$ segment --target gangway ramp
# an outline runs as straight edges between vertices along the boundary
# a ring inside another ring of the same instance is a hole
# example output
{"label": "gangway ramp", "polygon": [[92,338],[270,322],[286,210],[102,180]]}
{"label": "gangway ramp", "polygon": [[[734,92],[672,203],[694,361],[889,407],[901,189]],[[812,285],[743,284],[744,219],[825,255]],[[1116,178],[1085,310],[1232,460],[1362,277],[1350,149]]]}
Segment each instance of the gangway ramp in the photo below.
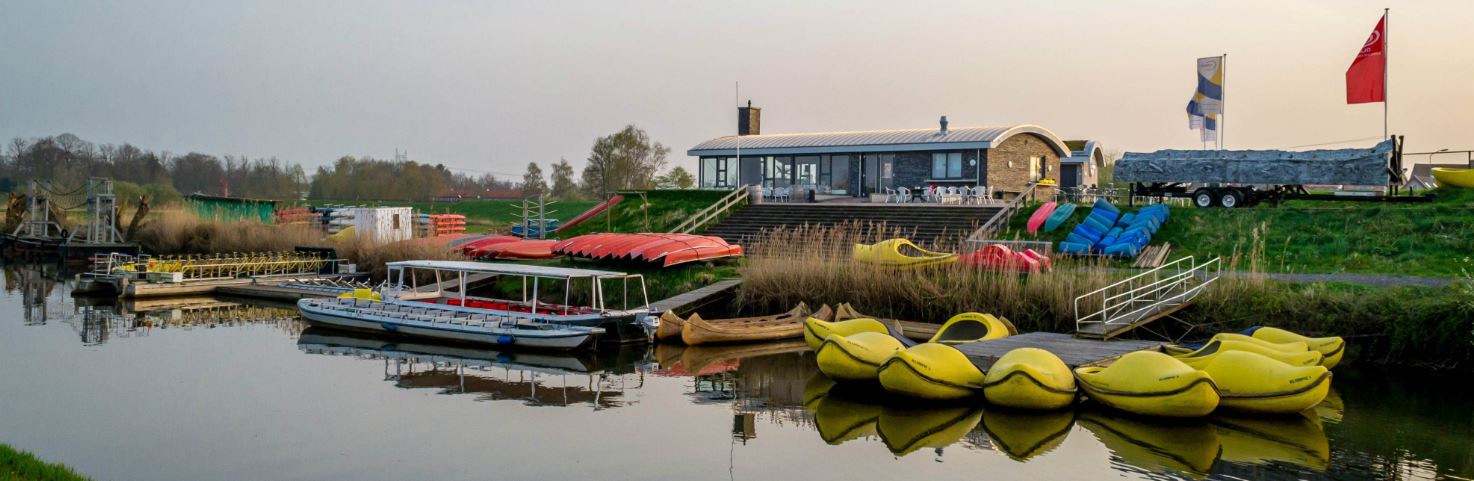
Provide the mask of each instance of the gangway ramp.
{"label": "gangway ramp", "polygon": [[1170,316],[1190,304],[1221,276],[1220,259],[1216,257],[1200,264],[1193,256],[1186,256],[1075,298],[1076,337],[1092,339],[1109,339]]}

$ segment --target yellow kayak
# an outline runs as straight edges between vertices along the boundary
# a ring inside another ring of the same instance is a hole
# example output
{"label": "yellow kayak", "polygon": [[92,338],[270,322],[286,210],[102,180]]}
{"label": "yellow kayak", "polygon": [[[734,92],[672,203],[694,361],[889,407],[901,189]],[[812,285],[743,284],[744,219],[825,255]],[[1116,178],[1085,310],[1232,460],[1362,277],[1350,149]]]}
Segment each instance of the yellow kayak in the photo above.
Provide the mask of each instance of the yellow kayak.
{"label": "yellow kayak", "polygon": [[1466,188],[1474,188],[1474,169],[1434,167],[1431,173],[1440,186],[1446,186]]}
{"label": "yellow kayak", "polygon": [[1209,340],[1227,340],[1258,344],[1268,348],[1289,353],[1297,353],[1309,350],[1309,344],[1300,341],[1280,342],[1273,342],[1243,334],[1235,333],[1220,333],[1215,335]]}
{"label": "yellow kayak", "polygon": [[877,426],[877,432],[888,449],[896,456],[904,456],[922,448],[944,448],[956,442],[975,428],[981,420],[983,412],[980,408],[966,406],[955,407],[923,407],[901,408],[888,407],[882,410]]}
{"label": "yellow kayak", "polygon": [[955,262],[958,258],[957,254],[930,251],[920,248],[905,238],[896,238],[879,242],[871,245],[861,244],[855,244],[853,248],[852,257],[854,261],[889,268],[908,268],[921,267],[945,264]]}
{"label": "yellow kayak", "polygon": [[1264,346],[1263,344],[1233,340],[1211,340],[1200,349],[1194,350],[1176,346],[1167,346],[1163,349],[1169,354],[1196,369],[1201,369],[1221,354],[1234,351],[1255,353],[1284,363],[1293,366],[1318,366],[1321,361],[1321,354],[1313,351],[1287,352]]}
{"label": "yellow kayak", "polygon": [[1179,471],[1201,476],[1210,471],[1219,458],[1222,448],[1217,432],[1213,426],[1203,421],[1163,421],[1096,411],[1085,411],[1078,419],[1078,424],[1094,435],[1120,462],[1150,472]]}
{"label": "yellow kayak", "polygon": [[1221,406],[1237,410],[1267,413],[1297,413],[1311,408],[1323,401],[1329,391],[1331,374],[1325,367],[1317,365],[1311,366],[1292,366],[1262,355],[1240,351],[1227,351],[1220,354],[1201,369],[1212,378],[1219,391]]}
{"label": "yellow kayak", "polygon": [[1108,367],[1082,367],[1075,370],[1079,386],[1090,399],[1104,405],[1127,412],[1151,416],[1184,417],[1200,417],[1212,412],[1219,404],[1219,392],[1209,374],[1195,369],[1168,355],[1153,351],[1137,351],[1123,355]]}
{"label": "yellow kayak", "polygon": [[1274,463],[1287,463],[1301,466],[1318,471],[1323,471],[1328,467],[1330,459],[1330,449],[1328,440],[1320,421],[1313,413],[1303,413],[1298,416],[1285,417],[1277,416],[1268,418],[1252,414],[1215,414],[1212,420],[1222,444],[1222,460],[1242,464],[1260,465]]}
{"label": "yellow kayak", "polygon": [[920,398],[944,400],[965,398],[974,395],[981,389],[985,376],[962,352],[948,345],[939,343],[924,343],[897,352],[881,366],[878,377],[881,384],[887,391]]}
{"label": "yellow kayak", "polygon": [[955,315],[943,324],[929,342],[948,344],[960,344],[1001,338],[1018,333],[1016,329],[1009,321],[991,315],[972,312]]}
{"label": "yellow kayak", "polygon": [[896,352],[904,349],[903,344],[887,333],[861,332],[847,336],[832,334],[827,337],[816,354],[816,360],[819,370],[830,378],[847,381],[873,381],[877,379],[879,367]]}
{"label": "yellow kayak", "polygon": [[1251,337],[1273,343],[1305,342],[1310,350],[1318,352],[1323,356],[1320,365],[1328,368],[1332,368],[1339,363],[1344,353],[1345,345],[1343,340],[1340,336],[1312,338],[1282,329],[1271,327],[1258,327],[1253,330]]}
{"label": "yellow kayak", "polygon": [[804,323],[804,338],[813,351],[818,351],[826,338],[831,335],[847,336],[863,332],[869,332],[884,333],[888,332],[884,323],[874,319],[855,319],[832,322],[813,317],[809,317]]}
{"label": "yellow kayak", "polygon": [[986,374],[982,387],[985,398],[991,403],[1002,406],[1021,409],[1048,410],[1060,409],[1071,404],[1076,397],[1077,391],[1075,379],[1069,367],[1055,355],[1042,349],[1025,347],[1011,350],[996,361]]}
{"label": "yellow kayak", "polygon": [[1026,461],[1031,458],[1051,451],[1063,443],[1074,425],[1075,413],[1071,410],[1060,410],[1044,412],[1015,412],[990,410],[984,413],[982,427],[992,441],[993,445],[1010,458],[1019,461]]}

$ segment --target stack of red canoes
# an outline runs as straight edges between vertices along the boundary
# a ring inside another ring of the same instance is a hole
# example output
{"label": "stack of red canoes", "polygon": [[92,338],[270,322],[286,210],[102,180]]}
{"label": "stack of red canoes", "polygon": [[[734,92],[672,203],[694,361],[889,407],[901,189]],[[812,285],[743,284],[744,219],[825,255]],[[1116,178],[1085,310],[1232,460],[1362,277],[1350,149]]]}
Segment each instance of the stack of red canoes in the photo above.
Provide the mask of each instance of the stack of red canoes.
{"label": "stack of red canoes", "polygon": [[659,263],[663,268],[688,262],[743,255],[742,246],[728,244],[719,237],[688,234],[652,233],[622,234],[610,233],[578,236],[558,243],[552,248],[554,254],[595,259],[628,260]]}
{"label": "stack of red canoes", "polygon": [[560,241],[553,240],[523,239],[512,236],[493,236],[465,243],[460,246],[461,251],[469,257],[480,259],[546,259],[560,256],[552,252],[552,247]]}
{"label": "stack of red canoes", "polygon": [[522,239],[512,236],[487,236],[479,239],[459,245],[462,253],[469,257],[475,258],[484,255],[487,250],[492,246],[497,244],[517,241]]}
{"label": "stack of red canoes", "polygon": [[463,233],[466,229],[466,220],[464,215],[456,214],[433,214],[428,216],[430,221],[427,227],[431,234],[436,236]]}
{"label": "stack of red canoes", "polygon": [[958,263],[990,271],[1031,273],[1048,272],[1052,266],[1049,258],[1041,255],[1031,249],[1027,249],[1021,252],[1015,251],[1002,244],[992,244],[975,251],[960,255]]}
{"label": "stack of red canoes", "polygon": [[306,208],[297,208],[293,209],[284,209],[275,211],[275,215],[276,223],[280,224],[299,223],[303,223],[308,222],[314,219],[316,215]]}

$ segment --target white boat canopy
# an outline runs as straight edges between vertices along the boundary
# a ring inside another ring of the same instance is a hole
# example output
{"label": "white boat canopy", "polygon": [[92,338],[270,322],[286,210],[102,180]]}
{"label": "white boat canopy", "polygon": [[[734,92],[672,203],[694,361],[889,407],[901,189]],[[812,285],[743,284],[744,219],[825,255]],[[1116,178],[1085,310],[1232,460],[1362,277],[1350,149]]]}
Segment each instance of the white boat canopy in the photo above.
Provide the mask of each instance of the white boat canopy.
{"label": "white boat canopy", "polygon": [[[591,299],[594,308],[606,311],[604,280],[620,281],[622,309],[632,308],[629,281],[634,280],[639,298],[638,309],[648,310],[649,302],[643,275],[611,271],[519,264],[460,261],[413,260],[386,263],[389,274],[383,294],[388,298],[411,300],[439,297],[445,294],[447,288],[456,288],[453,292],[463,303],[466,299],[467,283],[497,276],[516,276],[521,278],[522,302],[530,304],[534,314],[538,310],[541,279],[564,280],[564,305],[568,304],[571,297],[571,285],[574,279],[588,279]],[[419,282],[417,273],[433,273],[433,282],[422,286]]]}

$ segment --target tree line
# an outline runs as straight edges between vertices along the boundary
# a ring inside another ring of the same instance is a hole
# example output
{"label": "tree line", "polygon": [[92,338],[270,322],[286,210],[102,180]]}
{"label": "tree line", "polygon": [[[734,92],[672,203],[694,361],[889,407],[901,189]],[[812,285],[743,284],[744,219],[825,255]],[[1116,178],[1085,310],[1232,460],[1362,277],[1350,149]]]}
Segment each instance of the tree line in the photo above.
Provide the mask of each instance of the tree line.
{"label": "tree line", "polygon": [[662,188],[691,188],[696,179],[681,166],[665,171],[669,148],[650,139],[647,133],[632,124],[613,134],[596,139],[581,174],[564,158],[550,165],[550,179],[537,162],[530,162],[520,182],[500,179],[491,174],[472,175],[451,170],[440,164],[425,164],[410,160],[391,160],[346,156],[318,168],[309,176],[300,164],[269,158],[206,154],[194,152],[181,155],[143,149],[130,144],[94,144],[71,134],[29,139],[13,139],[0,153],[0,192],[24,191],[31,180],[46,180],[65,190],[84,185],[89,177],[113,178],[117,192],[126,201],[141,195],[150,195],[158,202],[169,202],[184,193],[283,200],[307,199],[420,201],[446,197],[499,198],[545,195],[561,198],[603,198],[617,191]]}

